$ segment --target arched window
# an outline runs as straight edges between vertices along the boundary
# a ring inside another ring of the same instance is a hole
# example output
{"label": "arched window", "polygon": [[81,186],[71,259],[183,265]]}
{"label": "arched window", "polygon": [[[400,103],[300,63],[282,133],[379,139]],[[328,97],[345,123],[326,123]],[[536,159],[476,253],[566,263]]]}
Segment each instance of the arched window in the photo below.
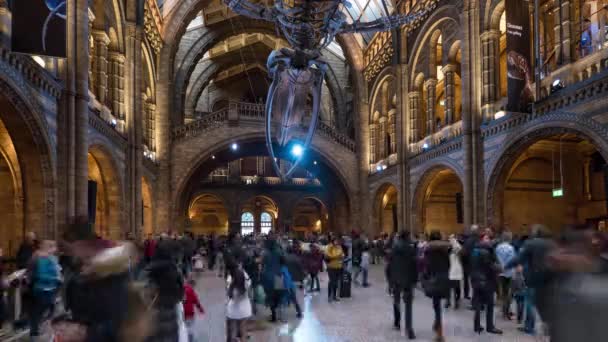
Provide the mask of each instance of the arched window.
{"label": "arched window", "polygon": [[243,236],[248,235],[254,233],[254,223],[255,225],[253,213],[248,212],[246,212],[242,214],[241,219],[241,235]]}
{"label": "arched window", "polygon": [[261,233],[264,234],[269,234],[272,229],[273,223],[272,217],[269,213],[265,212],[264,211],[261,215]]}

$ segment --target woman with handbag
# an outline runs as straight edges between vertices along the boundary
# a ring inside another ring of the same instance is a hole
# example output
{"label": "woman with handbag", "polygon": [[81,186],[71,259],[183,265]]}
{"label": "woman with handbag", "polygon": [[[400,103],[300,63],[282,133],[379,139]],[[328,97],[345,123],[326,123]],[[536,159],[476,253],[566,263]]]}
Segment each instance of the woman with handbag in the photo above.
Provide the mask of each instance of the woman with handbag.
{"label": "woman with handbag", "polygon": [[444,342],[442,323],[441,300],[449,296],[450,283],[449,276],[450,264],[449,257],[450,243],[446,241],[441,241],[441,234],[438,230],[430,233],[430,242],[426,245],[426,250],[424,255],[426,267],[422,279],[422,284],[425,294],[432,299],[435,317],[433,325],[433,330],[435,334],[434,340],[438,342]]}

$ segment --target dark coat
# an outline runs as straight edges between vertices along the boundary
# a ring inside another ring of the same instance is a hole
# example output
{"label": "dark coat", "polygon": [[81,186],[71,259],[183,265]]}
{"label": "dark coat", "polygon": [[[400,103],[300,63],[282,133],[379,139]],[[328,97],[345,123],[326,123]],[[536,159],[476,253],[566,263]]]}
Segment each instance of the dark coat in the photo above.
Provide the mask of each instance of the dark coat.
{"label": "dark coat", "polygon": [[471,265],[471,279],[472,287],[475,289],[492,292],[496,290],[497,286],[497,278],[499,271],[498,263],[493,249],[491,244],[482,243],[480,242],[473,249],[470,257]]}
{"label": "dark coat", "polygon": [[267,294],[274,290],[274,277],[280,274],[280,261],[281,253],[280,249],[278,245],[275,241],[267,241],[263,257],[263,268],[261,276],[261,282],[264,289]]}
{"label": "dark coat", "polygon": [[449,294],[450,283],[449,278],[449,269],[450,265],[449,260],[449,254],[450,244],[446,241],[432,241],[427,244],[424,256],[425,260],[425,272],[423,278],[423,288],[427,284],[432,284],[432,291],[424,290],[428,297],[447,297]]}
{"label": "dark coat", "polygon": [[316,274],[322,271],[324,256],[318,247],[313,247],[310,252],[305,254],[305,265],[307,272],[312,274]]}
{"label": "dark coat", "polygon": [[33,255],[36,248],[36,242],[29,243],[24,241],[19,248],[16,257],[16,263],[18,269],[24,269],[28,267]]}
{"label": "dark coat", "polygon": [[555,243],[550,238],[536,237],[535,238],[529,239],[523,244],[517,256],[510,261],[504,268],[511,268],[517,265],[522,265],[524,269],[524,276],[528,286],[539,289],[543,287],[549,283],[552,277],[551,272],[547,269],[546,258],[549,252],[555,247]]}
{"label": "dark coat", "polygon": [[288,253],[285,257],[286,264],[293,281],[296,282],[302,282],[305,277],[305,272],[302,260],[300,256],[294,253]]}
{"label": "dark coat", "polygon": [[391,279],[390,280],[391,284],[403,288],[412,288],[416,283],[418,279],[417,258],[417,253],[415,245],[411,241],[407,240],[397,239],[391,252],[389,259],[389,264],[388,266]]}
{"label": "dark coat", "polygon": [[352,245],[352,261],[353,265],[359,266],[361,263],[362,256],[363,250],[365,246],[365,242],[359,237],[358,237],[353,240]]}
{"label": "dark coat", "polygon": [[153,324],[154,331],[151,336],[146,339],[146,342],[177,342],[179,337],[179,329],[177,321],[177,316],[176,305],[184,298],[184,292],[183,279],[175,264],[172,260],[156,258],[148,267],[147,270],[148,278],[151,284],[156,290],[157,296],[153,306],[156,312],[155,320]]}

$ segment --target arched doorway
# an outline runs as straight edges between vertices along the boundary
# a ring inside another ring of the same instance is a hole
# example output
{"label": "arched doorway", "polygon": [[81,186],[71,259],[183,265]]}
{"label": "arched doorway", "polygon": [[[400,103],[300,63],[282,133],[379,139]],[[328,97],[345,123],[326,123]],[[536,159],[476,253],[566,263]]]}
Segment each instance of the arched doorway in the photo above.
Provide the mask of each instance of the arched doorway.
{"label": "arched doorway", "polygon": [[88,155],[89,193],[94,193],[95,203],[89,203],[89,207],[94,205],[95,211],[91,210],[89,220],[93,224],[95,233],[99,236],[104,238],[116,240],[123,238],[122,213],[122,209],[121,204],[122,194],[119,176],[114,163],[109,153],[102,146],[90,146]]}
{"label": "arched doorway", "polygon": [[279,213],[278,207],[274,200],[267,196],[263,196],[259,195],[245,202],[241,208],[241,234],[245,235],[253,233],[258,233],[267,234],[275,229]]}
{"label": "arched doorway", "polygon": [[432,170],[425,176],[419,186],[417,193],[417,206],[416,210],[417,226],[422,232],[427,233],[437,230],[445,235],[462,233],[463,229],[463,188],[461,180],[458,176],[452,169],[445,167],[441,167]]}
{"label": "arched doorway", "polygon": [[307,233],[317,232],[318,233],[330,230],[329,215],[327,208],[318,198],[308,197],[297,202],[292,211],[292,220],[293,230],[303,235]]}
{"label": "arched doorway", "polygon": [[398,197],[397,188],[391,184],[385,184],[377,191],[375,203],[375,208],[376,228],[375,233],[384,234],[390,234],[398,231],[398,222],[397,205]]}
{"label": "arched doorway", "polygon": [[580,224],[592,224],[597,228],[604,229],[608,217],[606,195],[606,180],[608,176],[608,168],[605,159],[592,142],[581,134],[571,133],[548,134],[520,148],[501,169],[495,188],[490,190],[494,197],[490,207],[495,212],[492,222],[521,234],[527,233],[530,225],[540,223],[557,232],[567,225]]}
{"label": "arched doorway", "polygon": [[206,235],[210,234],[221,235],[228,235],[229,219],[229,215],[223,201],[217,196],[210,194],[203,194],[196,197],[191,203],[188,211],[189,223],[191,232],[195,235]]}
{"label": "arched doorway", "polygon": [[151,186],[145,177],[142,177],[142,204],[143,208],[142,213],[143,217],[142,218],[143,233],[146,238],[149,234],[154,234],[153,215],[154,210],[153,207],[153,198]]}

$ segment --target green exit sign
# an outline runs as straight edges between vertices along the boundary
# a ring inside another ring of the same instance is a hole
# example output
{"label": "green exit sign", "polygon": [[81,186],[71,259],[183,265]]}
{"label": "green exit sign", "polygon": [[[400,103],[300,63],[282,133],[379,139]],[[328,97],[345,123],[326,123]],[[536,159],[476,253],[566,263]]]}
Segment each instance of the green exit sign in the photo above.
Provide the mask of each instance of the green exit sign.
{"label": "green exit sign", "polygon": [[552,195],[554,198],[557,197],[563,197],[563,189],[561,188],[557,188],[559,189],[553,189],[552,194]]}

